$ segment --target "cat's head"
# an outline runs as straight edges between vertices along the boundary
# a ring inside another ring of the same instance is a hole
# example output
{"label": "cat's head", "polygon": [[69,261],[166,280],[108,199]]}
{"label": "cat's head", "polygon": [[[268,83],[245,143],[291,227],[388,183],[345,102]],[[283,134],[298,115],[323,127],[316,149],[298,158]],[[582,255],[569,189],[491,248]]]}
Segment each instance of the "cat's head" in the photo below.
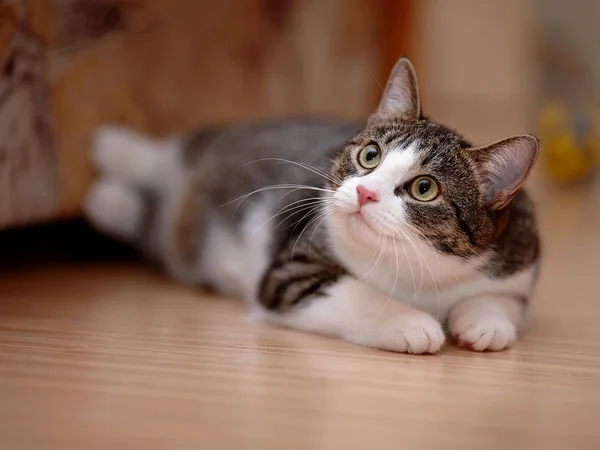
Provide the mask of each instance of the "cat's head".
{"label": "cat's head", "polygon": [[404,246],[417,241],[420,248],[431,248],[434,253],[456,256],[465,259],[481,254],[492,243],[500,225],[502,213],[517,194],[528,176],[538,156],[538,139],[529,135],[518,135],[481,147],[474,148],[460,134],[422,116],[416,75],[410,60],[401,58],[392,72],[377,111],[370,117],[365,128],[349,142],[339,154],[332,167],[332,178],[341,181],[339,185],[331,184],[337,211],[328,219],[335,245],[339,247],[351,243],[372,248],[367,253],[372,254],[383,241]]}

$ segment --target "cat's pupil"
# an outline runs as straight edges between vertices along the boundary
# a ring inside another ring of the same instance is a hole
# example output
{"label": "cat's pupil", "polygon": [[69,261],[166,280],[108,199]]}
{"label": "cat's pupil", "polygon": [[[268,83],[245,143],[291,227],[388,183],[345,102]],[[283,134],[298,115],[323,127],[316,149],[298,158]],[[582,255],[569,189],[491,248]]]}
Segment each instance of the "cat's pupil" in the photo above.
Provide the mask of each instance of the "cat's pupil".
{"label": "cat's pupil", "polygon": [[421,180],[419,183],[418,187],[419,193],[423,195],[429,191],[431,187],[431,184],[429,180]]}
{"label": "cat's pupil", "polygon": [[366,161],[370,162],[370,161],[374,160],[377,156],[378,152],[376,149],[371,149],[369,150],[368,150],[366,155],[365,157]]}

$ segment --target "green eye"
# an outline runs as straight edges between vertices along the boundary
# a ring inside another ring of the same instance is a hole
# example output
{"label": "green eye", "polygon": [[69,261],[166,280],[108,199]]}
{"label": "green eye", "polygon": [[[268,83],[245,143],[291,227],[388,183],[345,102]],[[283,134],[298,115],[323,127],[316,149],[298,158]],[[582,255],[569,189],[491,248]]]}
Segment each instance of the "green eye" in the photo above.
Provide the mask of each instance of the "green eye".
{"label": "green eye", "polygon": [[370,144],[365,147],[359,152],[358,157],[358,161],[361,166],[366,169],[374,169],[380,164],[381,160],[381,151],[379,147],[374,144]]}
{"label": "green eye", "polygon": [[437,197],[439,193],[439,189],[437,184],[431,177],[425,176],[420,176],[411,183],[410,190],[411,195],[417,200],[423,202],[428,202],[433,200]]}

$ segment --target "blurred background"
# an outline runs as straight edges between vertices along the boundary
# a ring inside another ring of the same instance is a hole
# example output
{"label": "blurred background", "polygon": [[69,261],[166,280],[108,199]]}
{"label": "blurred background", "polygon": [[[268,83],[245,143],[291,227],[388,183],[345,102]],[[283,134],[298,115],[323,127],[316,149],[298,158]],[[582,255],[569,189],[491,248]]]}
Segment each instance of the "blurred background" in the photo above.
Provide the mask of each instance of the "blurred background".
{"label": "blurred background", "polygon": [[[486,1],[470,0],[231,0],[1,0],[0,9],[0,229],[79,216],[83,196],[94,176],[86,158],[91,133],[98,125],[109,122],[125,123],[159,136],[210,124],[273,117],[316,115],[364,119],[376,105],[389,71],[400,54],[410,56],[418,71],[425,113],[459,130],[477,144],[522,132],[538,132],[544,119],[559,141],[571,132],[571,140],[558,149],[558,169],[548,168],[550,178],[576,180],[586,177],[596,163],[582,141],[595,139],[592,111],[598,101],[600,84],[599,32],[595,22],[600,13],[598,2],[581,0],[571,2],[523,0]],[[580,162],[570,169],[562,164],[565,160]]]}
{"label": "blurred background", "polygon": [[[600,311],[596,281],[600,262],[600,178],[598,174],[600,139],[600,1],[594,0],[119,0],[0,0],[0,441],[11,449],[124,448],[211,448],[367,448],[400,443],[407,448],[557,448],[600,449],[597,419],[600,414]],[[95,176],[87,158],[92,132],[103,123],[122,123],[160,137],[212,124],[280,117],[323,116],[364,119],[375,109],[390,70],[401,54],[410,57],[418,72],[424,114],[461,131],[472,143],[482,144],[523,132],[541,136],[543,154],[528,184],[536,201],[543,244],[543,268],[532,311],[533,327],[509,352],[480,355],[448,345],[438,358],[409,358],[251,323],[241,302],[214,301],[210,296],[172,283],[144,266],[130,261],[134,252],[92,232],[81,218],[82,202]],[[207,435],[220,445],[198,444]]]}

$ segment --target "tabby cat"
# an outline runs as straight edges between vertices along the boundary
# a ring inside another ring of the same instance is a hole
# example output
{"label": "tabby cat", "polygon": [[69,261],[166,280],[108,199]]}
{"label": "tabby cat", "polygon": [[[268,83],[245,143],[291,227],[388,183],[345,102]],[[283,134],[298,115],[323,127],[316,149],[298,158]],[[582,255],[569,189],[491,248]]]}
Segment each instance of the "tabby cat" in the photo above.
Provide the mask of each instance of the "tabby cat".
{"label": "tabby cat", "polygon": [[421,116],[416,74],[410,62],[404,58],[395,65],[377,111],[363,125],[320,121],[287,121],[207,129],[194,134],[162,140],[152,139],[127,128],[110,126],[97,131],[91,157],[102,175],[85,200],[87,217],[99,230],[134,244],[156,260],[177,280],[245,298],[259,317],[279,325],[341,338],[361,345],[414,354],[439,352],[445,341],[443,324],[460,345],[478,351],[499,351],[511,345],[526,322],[529,300],[538,275],[540,249],[532,204],[522,187],[538,156],[538,139],[529,135],[518,135],[476,149],[457,132]]}

